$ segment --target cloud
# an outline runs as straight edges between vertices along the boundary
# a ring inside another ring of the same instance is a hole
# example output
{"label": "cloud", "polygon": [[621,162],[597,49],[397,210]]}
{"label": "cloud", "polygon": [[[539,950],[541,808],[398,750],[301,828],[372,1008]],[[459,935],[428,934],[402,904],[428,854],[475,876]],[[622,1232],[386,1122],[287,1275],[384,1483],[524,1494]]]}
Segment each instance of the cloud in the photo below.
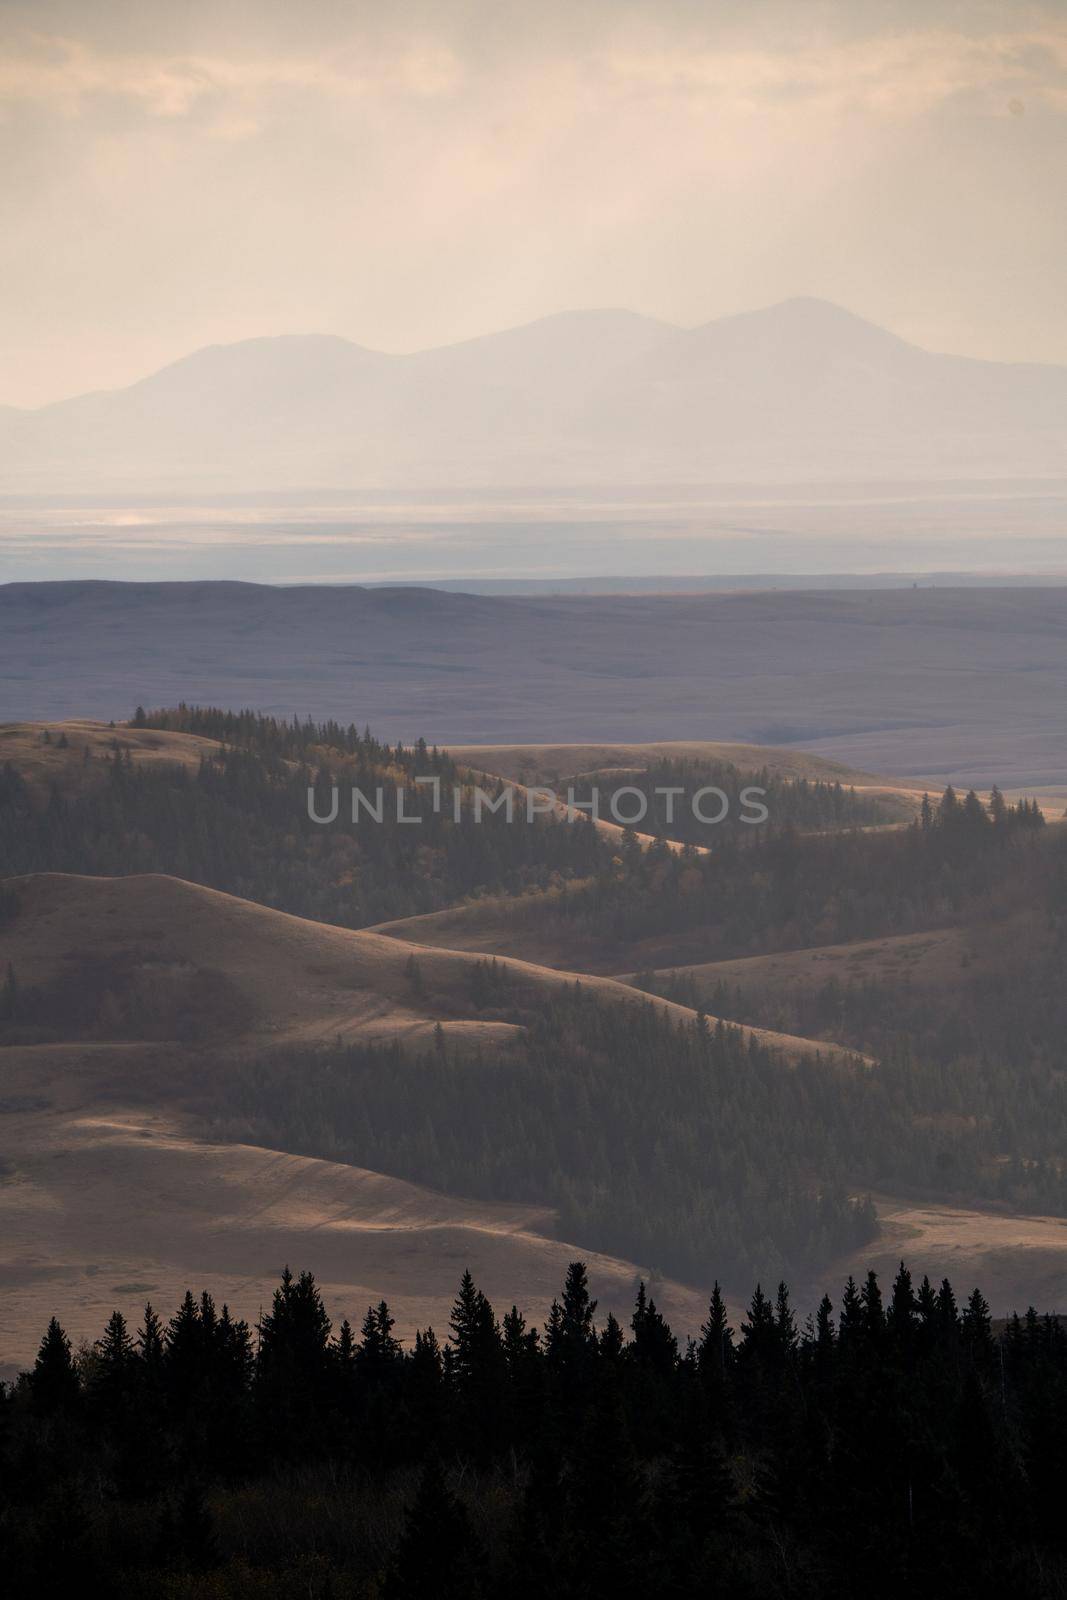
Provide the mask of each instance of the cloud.
{"label": "cloud", "polygon": [[713,97],[718,104],[753,111],[781,105],[814,107],[835,112],[863,109],[888,116],[920,115],[955,97],[980,95],[999,103],[1005,94],[1023,93],[1057,102],[1067,83],[1067,27],[1055,30],[975,37],[936,30],[876,36],[829,45],[821,43],[785,50],[736,51],[647,46],[611,54],[606,61],[609,75],[620,85],[637,92],[668,96]]}
{"label": "cloud", "polygon": [[658,19],[653,9],[632,8],[607,42],[587,34],[554,47],[550,29],[536,48],[485,53],[427,34],[350,32],[313,52],[150,53],[100,47],[76,36],[14,31],[0,57],[0,106],[30,105],[69,117],[86,116],[102,100],[124,101],[153,117],[187,120],[208,112],[243,134],[276,103],[296,97],[345,101],[447,99],[505,84],[536,95],[539,82],[557,99],[562,67],[579,94],[667,97],[744,113],[802,106],[832,112],[860,110],[897,117],[921,114],[955,97],[978,95],[997,102],[1025,97],[1059,106],[1067,89],[1067,24],[1046,14],[1015,30],[977,34],[933,28],[877,32],[846,40],[761,38],[761,49],[710,42],[699,27],[683,33]]}
{"label": "cloud", "polygon": [[203,343],[279,331],[331,331],[389,350],[443,343],[568,307],[615,303],[688,324],[799,292],[835,298],[921,342],[976,353],[1067,357],[1061,290],[1067,255],[1060,215],[1067,176],[1067,27],[1062,6],[966,0],[538,0],[233,0],[0,0],[0,402],[29,403],[132,378]]}
{"label": "cloud", "polygon": [[463,78],[459,61],[451,52],[433,43],[401,42],[387,55],[355,45],[318,57],[158,55],[100,50],[76,38],[23,33],[0,53],[0,105],[31,106],[72,118],[90,114],[99,101],[124,101],[155,117],[186,120],[207,107],[247,116],[276,97],[294,94],[345,100],[373,97],[425,98],[452,92]]}

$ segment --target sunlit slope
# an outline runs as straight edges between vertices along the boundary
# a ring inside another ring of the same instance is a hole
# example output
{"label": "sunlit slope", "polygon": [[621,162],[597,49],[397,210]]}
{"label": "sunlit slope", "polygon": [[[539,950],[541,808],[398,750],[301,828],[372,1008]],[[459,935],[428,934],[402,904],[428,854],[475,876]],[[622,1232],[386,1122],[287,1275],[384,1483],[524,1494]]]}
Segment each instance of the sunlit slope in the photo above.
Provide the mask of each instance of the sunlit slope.
{"label": "sunlit slope", "polygon": [[106,762],[118,751],[136,765],[179,767],[194,774],[203,759],[218,754],[221,746],[214,740],[179,732],[148,729],[90,719],[71,719],[49,723],[33,722],[0,723],[0,765],[10,763],[35,790],[55,784],[65,791],[105,782],[107,771]]}
{"label": "sunlit slope", "polygon": [[[414,1043],[431,1039],[439,1023],[447,1035],[467,1043],[508,1044],[518,1031],[514,1023],[480,1018],[467,998],[481,952],[429,949],[371,931],[352,931],[299,918],[178,879],[158,875],[100,878],[40,874],[7,881],[7,890],[16,897],[17,913],[0,930],[0,969],[12,962],[23,986],[69,984],[73,970],[91,956],[97,981],[110,970],[161,986],[195,972],[216,974],[222,982],[217,1022],[224,1037],[253,1041],[400,1039]],[[635,991],[613,979],[566,972],[524,961],[508,961],[513,989],[533,1006],[578,983],[607,1004],[635,1005]],[[753,1029],[764,1042],[796,1054],[816,1049],[811,1042]],[[673,1018],[692,1020],[694,1013],[685,1007],[656,1001]]]}
{"label": "sunlit slope", "polygon": [[[467,1265],[502,1312],[516,1299],[534,1319],[542,1320],[572,1258],[585,1257],[603,1306],[627,1318],[640,1268],[546,1236],[552,1217],[532,1207],[459,1199],[365,1170],[251,1146],[211,1143],[165,1112],[84,1106],[78,1110],[8,1113],[1,1118],[11,1143],[6,1178],[0,1189],[0,1264],[5,1286],[0,1308],[0,1351],[14,1366],[31,1360],[47,1318],[57,1310],[73,1339],[92,1338],[115,1306],[135,1323],[146,1298],[169,1315],[187,1287],[208,1286],[238,1314],[256,1320],[286,1262],[315,1269],[333,1314],[358,1324],[368,1303],[387,1297],[403,1337],[430,1323],[444,1336],[459,1276]],[[59,1100],[72,1096],[70,1049],[0,1052],[5,1080],[42,1083]],[[701,1320],[703,1296],[670,1282],[656,1281],[655,1293],[679,1328],[694,1330]]]}
{"label": "sunlit slope", "polygon": [[644,770],[659,761],[709,763],[729,763],[744,771],[765,769],[773,776],[785,779],[805,779],[840,784],[877,796],[900,795],[902,814],[912,814],[911,796],[917,805],[925,787],[920,780],[880,777],[832,759],[795,748],[768,744],[697,740],[642,743],[509,744],[449,746],[455,759],[509,778],[535,783],[625,769]]}

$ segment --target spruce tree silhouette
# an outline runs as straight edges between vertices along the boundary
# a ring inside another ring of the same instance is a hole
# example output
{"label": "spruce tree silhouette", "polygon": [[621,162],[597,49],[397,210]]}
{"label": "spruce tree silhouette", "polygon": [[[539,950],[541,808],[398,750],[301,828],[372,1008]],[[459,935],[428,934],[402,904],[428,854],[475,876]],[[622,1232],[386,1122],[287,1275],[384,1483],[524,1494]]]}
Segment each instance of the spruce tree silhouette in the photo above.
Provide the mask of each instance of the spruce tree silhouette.
{"label": "spruce tree silhouette", "polygon": [[77,1405],[80,1397],[78,1377],[72,1357],[71,1342],[55,1317],[50,1320],[29,1379],[35,1409],[42,1415],[73,1411]]}

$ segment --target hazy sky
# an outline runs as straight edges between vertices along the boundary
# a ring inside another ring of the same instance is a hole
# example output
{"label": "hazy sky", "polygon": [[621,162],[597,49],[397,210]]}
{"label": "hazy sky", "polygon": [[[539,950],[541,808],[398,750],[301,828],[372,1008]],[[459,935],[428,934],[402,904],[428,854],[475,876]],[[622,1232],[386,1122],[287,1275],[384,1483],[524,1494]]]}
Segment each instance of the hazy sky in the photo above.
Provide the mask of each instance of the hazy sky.
{"label": "hazy sky", "polygon": [[0,0],[0,403],[36,404],[90,387],[120,385],[202,344],[270,332],[329,331],[394,351],[447,342],[571,307],[622,305],[689,325],[800,293],[827,296],[929,347],[1005,359],[1067,360],[1067,0],[1028,5],[944,0],[392,0]]}

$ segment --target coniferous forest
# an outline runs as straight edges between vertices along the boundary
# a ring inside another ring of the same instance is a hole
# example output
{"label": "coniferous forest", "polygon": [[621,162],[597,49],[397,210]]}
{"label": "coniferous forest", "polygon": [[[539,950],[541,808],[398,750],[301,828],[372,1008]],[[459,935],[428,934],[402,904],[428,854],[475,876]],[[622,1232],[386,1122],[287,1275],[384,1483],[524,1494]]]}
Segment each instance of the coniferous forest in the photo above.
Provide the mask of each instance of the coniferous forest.
{"label": "coniferous forest", "polygon": [[[487,809],[479,822],[453,823],[453,789],[460,780],[451,759],[421,742],[409,748],[383,746],[369,734],[323,724],[278,724],[272,719],[225,713],[174,712],[137,723],[229,739],[193,773],[177,765],[154,767],[133,762],[117,730],[113,748],[79,784],[53,788],[42,802],[10,763],[0,769],[0,876],[57,870],[97,875],[164,872],[317,920],[353,927],[441,908],[481,889],[514,893],[592,871],[599,848],[594,829],[559,825],[543,815],[520,827]],[[353,785],[373,800],[380,785],[385,796],[381,823],[352,822],[349,794]],[[320,825],[309,817],[308,789],[317,797],[317,815],[328,816],[334,786],[345,793],[336,823]],[[415,776],[436,776],[441,786],[441,810],[435,811],[431,789],[414,785]],[[421,817],[418,829],[397,821],[397,791],[407,817]]]}
{"label": "coniferous forest", "polygon": [[[286,722],[247,712],[182,707],[134,716],[134,728],[187,733],[218,741],[219,749],[205,756],[198,771],[135,763],[117,728],[111,752],[90,762],[82,780],[37,797],[13,765],[0,766],[0,877],[45,870],[107,875],[136,872],[166,872],[316,920],[356,927],[444,908],[479,892],[512,895],[578,881],[607,879],[614,870],[614,852],[595,829],[542,814],[516,825],[487,806],[474,823],[468,802],[455,822],[454,793],[476,782],[444,753],[420,740],[410,747],[384,745],[369,732],[333,723]],[[836,785],[779,779],[721,764],[711,768],[658,768],[640,779],[651,796],[655,784],[679,783],[689,795],[707,783],[721,785],[732,805],[723,827],[698,823],[683,798],[676,805],[678,826],[669,825],[656,800],[644,829],[650,834],[706,844],[753,831],[738,823],[738,794],[747,783],[765,786],[775,826],[843,829],[879,820],[878,805]],[[373,801],[380,786],[384,796],[381,822],[352,821],[350,797],[353,786]],[[336,786],[340,812],[332,824],[315,823],[308,814],[308,790],[314,792],[316,815],[327,816]],[[398,791],[406,818],[420,818],[415,842],[411,825],[397,820]],[[605,815],[618,785],[606,784],[601,799]],[[500,794],[500,782],[481,778],[492,799]],[[440,800],[416,780],[437,779]],[[576,782],[576,799],[587,792]]]}
{"label": "coniferous forest", "polygon": [[519,1310],[496,1308],[464,1273],[446,1330],[424,1329],[402,1344],[387,1303],[369,1306],[360,1328],[333,1325],[311,1274],[287,1271],[254,1330],[204,1293],[187,1295],[168,1322],[150,1304],[134,1329],[116,1311],[95,1344],[75,1352],[56,1319],[46,1328],[35,1365],[0,1398],[1,1517],[6,1591],[16,1597],[85,1592],[207,1598],[304,1595],[316,1600],[468,1600],[506,1594],[520,1600],[636,1600],[641,1597],[743,1596],[1061,1596],[1067,1587],[1061,1483],[1067,1423],[1067,1338],[1059,1320],[1029,1311],[995,1327],[979,1289],[962,1298],[948,1281],[915,1283],[903,1263],[891,1286],[870,1273],[799,1326],[785,1285],[757,1287],[735,1332],[717,1284],[698,1338],[681,1345],[641,1283],[627,1328],[597,1312],[584,1264],[574,1261],[543,1328],[530,1327]]}

